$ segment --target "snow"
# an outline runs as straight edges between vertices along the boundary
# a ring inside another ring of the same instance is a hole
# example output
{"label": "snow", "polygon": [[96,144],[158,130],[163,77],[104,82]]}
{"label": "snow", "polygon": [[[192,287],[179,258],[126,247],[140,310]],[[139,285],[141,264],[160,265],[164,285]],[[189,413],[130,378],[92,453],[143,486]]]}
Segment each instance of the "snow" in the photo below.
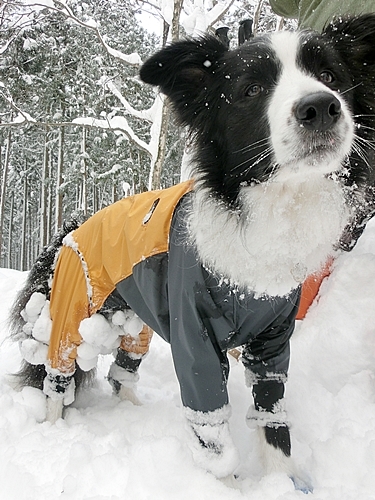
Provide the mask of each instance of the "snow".
{"label": "snow", "polygon": [[[54,2],[53,0],[24,0],[21,2],[25,8],[28,6],[30,7],[32,11],[36,11],[37,12],[46,8],[53,8],[55,7]],[[61,6],[65,5],[65,0],[60,0],[60,2]]]}
{"label": "snow", "polygon": [[14,118],[13,123],[18,124],[20,124],[24,122],[25,121],[32,122],[36,122],[36,120],[35,119],[31,117],[31,115],[26,112],[18,113],[16,117]]}
{"label": "snow", "polygon": [[[7,339],[6,317],[16,292],[25,280],[27,274],[7,269],[0,269],[0,293],[3,298],[0,307],[0,477],[1,487],[0,498],[6,500],[122,500],[126,499],[139,500],[238,500],[248,498],[252,500],[296,500],[308,497],[295,490],[291,480],[284,474],[265,474],[260,465],[256,431],[248,428],[244,419],[251,401],[250,391],[245,385],[243,367],[232,358],[229,388],[232,410],[230,431],[240,455],[239,478],[234,485],[225,484],[195,465],[187,443],[189,439],[169,346],[154,334],[149,355],[141,366],[137,394],[143,405],[135,406],[112,395],[110,386],[105,379],[112,360],[111,356],[99,356],[97,384],[92,388],[84,390],[66,412],[65,418],[54,425],[43,422],[46,410],[44,397],[37,389],[28,388],[16,393],[8,375],[18,369],[20,362],[18,346]],[[375,306],[375,221],[371,221],[353,252],[339,256],[332,274],[323,284],[320,299],[310,309],[304,321],[298,323],[292,342],[292,354],[289,380],[287,384],[285,404],[291,424],[293,455],[298,467],[309,476],[314,488],[310,498],[318,500],[370,500],[375,498]]]}
{"label": "snow", "polygon": [[39,292],[34,292],[31,296],[25,308],[21,313],[24,320],[31,323],[35,323],[43,308],[46,302],[46,298],[45,295]]}
{"label": "snow", "polygon": [[121,332],[111,328],[110,324],[101,314],[95,314],[89,318],[84,319],[81,323],[79,328],[79,332],[83,340],[89,344],[95,347],[99,347],[104,346],[110,348],[117,339]]}
{"label": "snow", "polygon": [[29,363],[34,364],[45,364],[47,360],[48,346],[40,342],[30,338],[29,338],[22,341],[20,346],[20,350],[24,359]]}
{"label": "snow", "polygon": [[127,121],[124,117],[116,116],[110,119],[102,120],[88,117],[84,117],[73,119],[72,122],[74,124],[86,126],[90,127],[94,127],[113,130],[116,134],[124,133],[126,137],[135,142],[145,151],[149,151],[150,147],[142,140],[137,137],[132,130],[129,125]]}
{"label": "snow", "polygon": [[142,61],[138,53],[125,54],[120,51],[116,50],[105,44],[107,50],[109,54],[116,58],[117,58],[130,65],[137,66],[141,65]]}

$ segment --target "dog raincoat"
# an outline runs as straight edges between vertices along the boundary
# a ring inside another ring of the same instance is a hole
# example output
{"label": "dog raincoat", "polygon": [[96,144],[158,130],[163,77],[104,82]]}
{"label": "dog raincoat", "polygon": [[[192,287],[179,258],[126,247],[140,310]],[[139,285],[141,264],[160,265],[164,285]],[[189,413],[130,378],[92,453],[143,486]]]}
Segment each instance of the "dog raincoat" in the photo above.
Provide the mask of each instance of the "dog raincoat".
{"label": "dog raincoat", "polygon": [[117,309],[129,307],[151,328],[170,344],[184,406],[203,412],[213,411],[229,403],[226,384],[229,368],[226,350],[242,345],[242,360],[254,391],[256,409],[271,411],[284,392],[284,384],[289,362],[289,340],[293,330],[299,302],[300,289],[293,290],[288,297],[264,298],[255,299],[252,294],[231,286],[226,280],[209,272],[201,265],[195,247],[190,243],[186,222],[191,203],[192,182],[186,182],[165,190],[149,192],[124,199],[100,211],[65,238],[55,269],[51,292],[50,312],[53,324],[49,348],[49,365],[60,373],[68,375],[73,372],[77,346],[82,342],[78,330],[81,320],[106,307]]}

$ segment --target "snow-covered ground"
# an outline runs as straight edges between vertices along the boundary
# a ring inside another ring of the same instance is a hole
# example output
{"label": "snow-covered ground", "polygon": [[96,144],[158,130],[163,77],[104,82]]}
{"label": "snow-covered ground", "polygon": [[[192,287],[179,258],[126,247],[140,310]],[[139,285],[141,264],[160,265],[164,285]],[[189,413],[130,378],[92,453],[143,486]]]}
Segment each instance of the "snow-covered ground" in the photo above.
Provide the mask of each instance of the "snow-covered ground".
{"label": "snow-covered ground", "polygon": [[[150,354],[140,369],[139,396],[144,406],[138,407],[114,397],[105,378],[111,360],[109,356],[100,359],[97,386],[82,393],[67,411],[65,419],[54,425],[44,422],[45,404],[43,394],[29,387],[17,393],[7,384],[7,374],[17,370],[20,362],[19,348],[7,339],[6,317],[15,294],[24,281],[26,274],[11,270],[0,269],[0,440],[0,500],[51,500],[59,498],[69,500],[233,500],[248,498],[252,500],[295,500],[308,497],[294,490],[292,482],[285,475],[264,476],[259,459],[255,432],[246,427],[245,415],[251,400],[249,389],[245,388],[242,365],[232,359],[229,386],[232,407],[231,430],[242,457],[237,489],[230,488],[195,466],[186,443],[187,435],[179,397],[179,392],[168,345],[154,335]],[[339,257],[333,274],[323,284],[319,302],[312,306],[305,320],[298,324],[292,343],[292,359],[286,398],[292,429],[292,444],[295,461],[309,475],[314,488],[310,498],[325,500],[375,500],[375,220],[368,227],[353,252]]]}

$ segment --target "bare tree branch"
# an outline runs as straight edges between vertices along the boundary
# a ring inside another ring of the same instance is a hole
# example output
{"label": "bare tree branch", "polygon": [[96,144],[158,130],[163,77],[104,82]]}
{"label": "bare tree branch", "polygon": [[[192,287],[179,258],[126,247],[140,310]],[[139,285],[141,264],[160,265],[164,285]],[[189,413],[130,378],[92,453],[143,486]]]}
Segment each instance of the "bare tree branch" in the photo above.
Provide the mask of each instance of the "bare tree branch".
{"label": "bare tree branch", "polygon": [[129,102],[123,96],[116,86],[113,81],[107,80],[105,83],[106,88],[111,91],[114,96],[120,101],[126,113],[134,117],[150,122],[152,122],[152,118],[148,110],[137,110],[131,106]]}
{"label": "bare tree branch", "polygon": [[75,127],[79,126],[80,127],[109,130],[113,132],[125,135],[127,139],[148,155],[152,157],[152,155],[149,145],[137,136],[127,124],[126,120],[122,117],[115,117],[110,120],[101,120],[94,118],[78,118],[70,122],[46,122],[36,121],[26,113],[22,112],[9,122],[0,122],[0,128],[15,127],[23,126],[26,124],[32,125],[43,128]]}
{"label": "bare tree branch", "polygon": [[20,124],[24,122],[34,123],[35,121],[28,113],[22,110],[14,103],[13,98],[1,90],[0,91],[0,95],[11,107],[14,110],[19,114],[17,116],[13,121],[15,125],[17,123]]}
{"label": "bare tree branch", "polygon": [[230,1],[217,3],[208,13],[207,18],[208,16],[209,22],[208,27],[211,27],[221,20],[228,11],[233,4],[235,0],[228,0]]}
{"label": "bare tree branch", "polygon": [[94,118],[78,118],[67,124],[72,125],[76,125],[92,128],[97,128],[106,129],[110,130],[114,132],[120,132],[124,134],[127,138],[139,148],[146,153],[151,156],[151,153],[149,145],[135,134],[131,128],[127,123],[126,119],[123,117],[114,116],[112,119],[102,120]]}

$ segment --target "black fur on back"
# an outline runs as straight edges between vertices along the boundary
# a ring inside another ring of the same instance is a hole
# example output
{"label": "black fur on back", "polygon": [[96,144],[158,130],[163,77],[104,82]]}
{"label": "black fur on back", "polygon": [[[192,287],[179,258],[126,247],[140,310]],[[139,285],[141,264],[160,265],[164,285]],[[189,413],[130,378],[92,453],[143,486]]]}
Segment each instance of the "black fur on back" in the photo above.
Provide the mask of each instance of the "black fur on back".
{"label": "black fur on back", "polygon": [[[64,238],[68,234],[79,227],[83,221],[78,218],[73,218],[69,222],[65,222],[62,227],[53,237],[50,242],[42,251],[33,265],[28,275],[25,285],[18,293],[11,309],[9,319],[9,325],[10,335],[14,341],[25,339],[27,337],[23,330],[25,322],[21,314],[33,293],[39,292],[45,295],[48,301],[50,297],[50,285],[53,275],[56,259]],[[33,365],[23,360],[20,371],[15,374],[16,384],[20,387],[31,386],[39,389],[43,389],[43,382],[46,375],[45,365]],[[94,374],[91,372],[84,372],[77,366],[74,376],[76,387],[91,382]]]}

